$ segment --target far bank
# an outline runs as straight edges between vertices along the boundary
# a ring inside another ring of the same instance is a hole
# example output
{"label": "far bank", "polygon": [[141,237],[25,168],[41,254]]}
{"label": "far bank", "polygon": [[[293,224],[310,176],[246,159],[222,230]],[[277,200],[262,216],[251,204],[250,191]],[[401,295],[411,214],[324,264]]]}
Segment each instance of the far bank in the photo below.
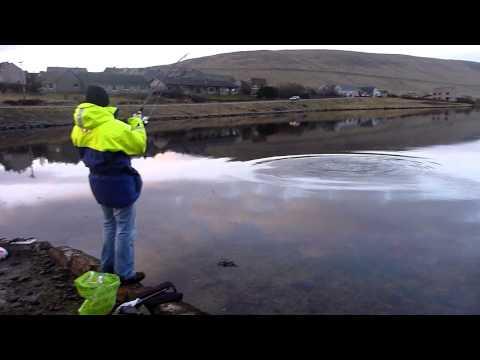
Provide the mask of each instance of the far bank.
{"label": "far bank", "polygon": [[[196,119],[200,121],[211,118],[246,116],[267,116],[294,113],[304,113],[334,111],[371,110],[418,109],[443,108],[471,108],[470,104],[455,103],[427,100],[414,100],[399,98],[334,98],[330,99],[313,99],[294,101],[285,100],[217,103],[149,105],[145,106],[145,115],[150,117],[150,121],[162,121]],[[6,106],[0,108],[0,131],[51,127],[60,126],[71,126],[74,106]],[[120,118],[126,118],[139,109],[139,105],[120,105]]]}

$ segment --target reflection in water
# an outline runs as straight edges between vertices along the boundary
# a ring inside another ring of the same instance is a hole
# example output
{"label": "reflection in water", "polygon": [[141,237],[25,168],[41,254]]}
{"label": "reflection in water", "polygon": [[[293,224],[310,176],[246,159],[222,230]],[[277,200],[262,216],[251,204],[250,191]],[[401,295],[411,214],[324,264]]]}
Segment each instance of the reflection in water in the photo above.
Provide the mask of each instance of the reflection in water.
{"label": "reflection in water", "polygon": [[[199,129],[187,132],[152,132],[149,156],[132,161],[145,181],[144,191],[138,203],[138,236],[136,257],[139,270],[147,272],[147,285],[170,279],[184,292],[186,300],[211,313],[263,314],[271,313],[399,314],[480,314],[478,279],[480,275],[478,235],[480,231],[480,171],[474,165],[480,151],[480,127],[477,113],[437,112],[433,115],[393,120],[380,117],[375,119],[353,118],[335,122],[312,123],[299,121],[219,129]],[[101,238],[101,211],[91,195],[87,180],[87,171],[68,142],[50,144],[16,147],[0,153],[0,237],[32,236],[58,244],[77,247],[99,257]],[[223,268],[216,265],[220,258],[231,258],[239,267]]]}
{"label": "reflection in water", "polygon": [[[66,199],[91,198],[91,194],[88,182],[88,169],[81,164],[76,165],[60,163],[46,163],[38,159],[33,161],[32,168],[36,168],[36,176],[34,181],[24,174],[20,176],[14,173],[2,171],[0,166],[0,183],[2,187],[2,195],[0,199],[0,204],[11,207],[23,204],[35,204],[38,200],[55,201]],[[151,187],[166,181],[185,180],[193,180],[214,182],[237,178],[254,180],[253,167],[247,163],[237,162],[231,162],[223,158],[218,159],[206,158],[169,152],[149,158],[138,158],[133,160],[133,166],[141,173],[143,181]]]}
{"label": "reflection in water", "polygon": [[[276,156],[284,156],[323,153],[333,153],[366,150],[402,150],[407,148],[440,144],[456,143],[470,139],[480,138],[480,130],[477,124],[477,112],[455,109],[457,110],[434,110],[431,115],[412,115],[387,118],[380,111],[376,117],[348,116],[341,120],[331,121],[304,121],[304,116],[295,114],[295,120],[281,123],[266,123],[225,128],[202,128],[178,131],[149,131],[148,158],[169,151],[186,154],[199,155],[210,157],[226,157],[243,161]],[[59,140],[56,132],[53,138],[47,138],[43,145],[34,137],[35,143],[31,145],[12,146],[2,150],[0,142],[0,163],[9,171],[21,172],[29,168],[35,158],[50,162],[59,162],[77,164],[79,160],[78,152],[71,145],[68,134],[70,129],[65,129],[65,136]]]}

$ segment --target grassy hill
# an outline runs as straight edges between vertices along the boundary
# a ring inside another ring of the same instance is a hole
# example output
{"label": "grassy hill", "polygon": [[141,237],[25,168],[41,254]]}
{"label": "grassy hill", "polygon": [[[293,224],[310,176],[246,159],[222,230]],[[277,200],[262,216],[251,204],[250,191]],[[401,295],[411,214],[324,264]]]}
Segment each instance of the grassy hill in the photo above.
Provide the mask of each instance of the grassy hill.
{"label": "grassy hill", "polygon": [[[252,77],[266,78],[270,84],[276,85],[287,82],[295,82],[316,88],[327,83],[334,83],[358,85],[372,85],[397,93],[412,91],[423,93],[430,93],[433,88],[441,86],[456,86],[458,95],[468,95],[480,98],[480,63],[467,61],[451,60],[444,60],[403,55],[395,55],[377,54],[332,50],[283,50],[281,51],[247,51],[215,55],[182,61],[181,66],[191,69],[196,69],[215,74],[230,75],[242,80],[246,80]],[[149,68],[164,68],[169,66],[157,66]]]}

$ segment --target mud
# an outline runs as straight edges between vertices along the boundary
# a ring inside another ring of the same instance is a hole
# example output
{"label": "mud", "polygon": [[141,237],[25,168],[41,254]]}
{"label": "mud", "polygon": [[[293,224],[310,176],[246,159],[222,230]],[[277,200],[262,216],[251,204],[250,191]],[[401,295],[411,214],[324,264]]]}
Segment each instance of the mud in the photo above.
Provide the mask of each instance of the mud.
{"label": "mud", "polygon": [[73,284],[74,278],[68,271],[61,268],[52,261],[47,252],[50,247],[49,243],[39,242],[29,245],[11,245],[0,242],[1,246],[9,251],[9,258],[0,261],[0,315],[75,315],[83,300],[77,293]]}

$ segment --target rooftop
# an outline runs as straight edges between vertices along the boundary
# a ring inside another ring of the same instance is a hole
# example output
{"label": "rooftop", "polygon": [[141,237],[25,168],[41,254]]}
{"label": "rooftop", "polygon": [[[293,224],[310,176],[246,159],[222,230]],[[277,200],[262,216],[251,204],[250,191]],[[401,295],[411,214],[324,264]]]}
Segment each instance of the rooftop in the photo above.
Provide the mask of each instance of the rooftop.
{"label": "rooftop", "polygon": [[67,67],[47,67],[47,72],[60,72],[69,70],[75,72],[87,72],[87,69],[85,68]]}

